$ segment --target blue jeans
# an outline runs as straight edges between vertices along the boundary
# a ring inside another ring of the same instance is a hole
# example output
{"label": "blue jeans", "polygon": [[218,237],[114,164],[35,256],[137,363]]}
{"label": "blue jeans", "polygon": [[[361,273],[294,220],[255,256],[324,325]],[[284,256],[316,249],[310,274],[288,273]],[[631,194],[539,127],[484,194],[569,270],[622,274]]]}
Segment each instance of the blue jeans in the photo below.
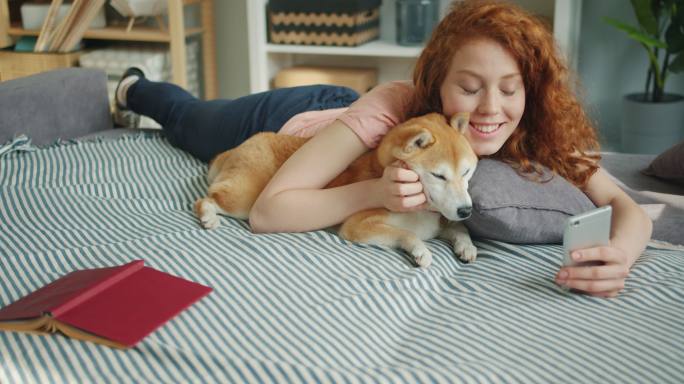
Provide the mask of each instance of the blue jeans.
{"label": "blue jeans", "polygon": [[293,116],[304,111],[323,110],[348,106],[360,96],[354,91],[345,87],[320,85],[286,88],[257,93],[232,100],[224,99],[205,101],[196,98],[174,83],[154,82],[142,78],[129,87],[126,95],[128,108],[137,113],[152,118],[162,126],[166,136],[172,144],[186,151],[203,161],[207,162],[219,153],[237,146],[258,132],[276,132]]}

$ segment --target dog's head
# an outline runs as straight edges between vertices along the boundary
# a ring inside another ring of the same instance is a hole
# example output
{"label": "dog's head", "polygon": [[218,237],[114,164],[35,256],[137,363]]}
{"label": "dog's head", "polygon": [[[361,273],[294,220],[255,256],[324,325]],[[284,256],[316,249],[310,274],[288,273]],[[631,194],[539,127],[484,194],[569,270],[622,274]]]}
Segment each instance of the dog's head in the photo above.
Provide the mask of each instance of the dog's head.
{"label": "dog's head", "polygon": [[454,115],[449,124],[442,114],[433,113],[411,119],[391,129],[383,138],[377,150],[379,163],[385,167],[399,159],[420,176],[429,205],[448,219],[454,221],[463,220],[469,217],[472,209],[472,202],[468,192],[468,183],[476,168],[477,157],[463,134],[469,123],[469,113],[459,113]]}

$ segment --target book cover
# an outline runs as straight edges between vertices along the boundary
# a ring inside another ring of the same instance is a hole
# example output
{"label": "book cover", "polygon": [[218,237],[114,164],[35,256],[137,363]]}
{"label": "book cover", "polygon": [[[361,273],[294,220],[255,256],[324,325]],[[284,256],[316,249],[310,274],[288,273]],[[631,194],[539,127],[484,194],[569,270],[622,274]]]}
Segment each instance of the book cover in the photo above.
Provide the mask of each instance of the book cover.
{"label": "book cover", "polygon": [[141,259],[122,266],[76,271],[68,274],[41,288],[0,310],[0,329],[20,331],[47,332],[60,331],[70,337],[88,340],[122,348],[132,347],[149,334],[211,291],[209,287],[147,267]]}

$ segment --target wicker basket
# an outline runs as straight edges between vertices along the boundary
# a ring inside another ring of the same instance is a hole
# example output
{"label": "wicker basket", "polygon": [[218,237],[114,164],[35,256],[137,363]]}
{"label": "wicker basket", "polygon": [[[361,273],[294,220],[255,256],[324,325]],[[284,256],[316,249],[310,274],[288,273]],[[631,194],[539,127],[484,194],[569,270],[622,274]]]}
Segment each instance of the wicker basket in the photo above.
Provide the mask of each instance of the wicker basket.
{"label": "wicker basket", "polygon": [[5,81],[55,69],[73,67],[77,65],[81,52],[59,53],[37,53],[6,51],[0,50],[0,81]]}
{"label": "wicker basket", "polygon": [[378,78],[378,71],[374,68],[357,68],[335,67],[309,66],[296,66],[294,67],[286,68],[278,72],[274,79],[274,88],[282,88],[306,85],[323,84],[338,85],[350,88],[361,94],[365,93],[377,84]]}
{"label": "wicker basket", "polygon": [[269,37],[271,43],[280,44],[324,45],[339,46],[356,46],[378,38],[379,34],[380,18],[380,0],[353,0],[345,1],[319,0],[314,2],[297,0],[270,0],[268,5]]}

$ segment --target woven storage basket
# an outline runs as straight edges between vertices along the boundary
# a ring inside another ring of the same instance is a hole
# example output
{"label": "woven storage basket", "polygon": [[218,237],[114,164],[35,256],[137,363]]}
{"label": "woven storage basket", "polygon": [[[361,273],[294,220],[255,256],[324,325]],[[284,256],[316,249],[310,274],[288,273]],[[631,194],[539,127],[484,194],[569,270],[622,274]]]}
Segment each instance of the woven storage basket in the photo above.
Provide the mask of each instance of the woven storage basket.
{"label": "woven storage basket", "polygon": [[344,1],[320,0],[316,1],[298,0],[270,0],[268,4],[269,38],[271,43],[282,44],[322,45],[339,46],[356,46],[378,38],[380,23],[380,0],[350,0]]}
{"label": "woven storage basket", "polygon": [[377,84],[378,78],[377,68],[356,68],[334,67],[310,66],[296,66],[294,67],[286,68],[278,72],[274,79],[274,88],[282,88],[306,85],[323,84],[338,85],[350,88],[361,94],[365,93]]}
{"label": "woven storage basket", "polygon": [[55,69],[73,67],[77,65],[81,52],[59,53],[41,53],[19,52],[0,50],[0,81],[5,81]]}

